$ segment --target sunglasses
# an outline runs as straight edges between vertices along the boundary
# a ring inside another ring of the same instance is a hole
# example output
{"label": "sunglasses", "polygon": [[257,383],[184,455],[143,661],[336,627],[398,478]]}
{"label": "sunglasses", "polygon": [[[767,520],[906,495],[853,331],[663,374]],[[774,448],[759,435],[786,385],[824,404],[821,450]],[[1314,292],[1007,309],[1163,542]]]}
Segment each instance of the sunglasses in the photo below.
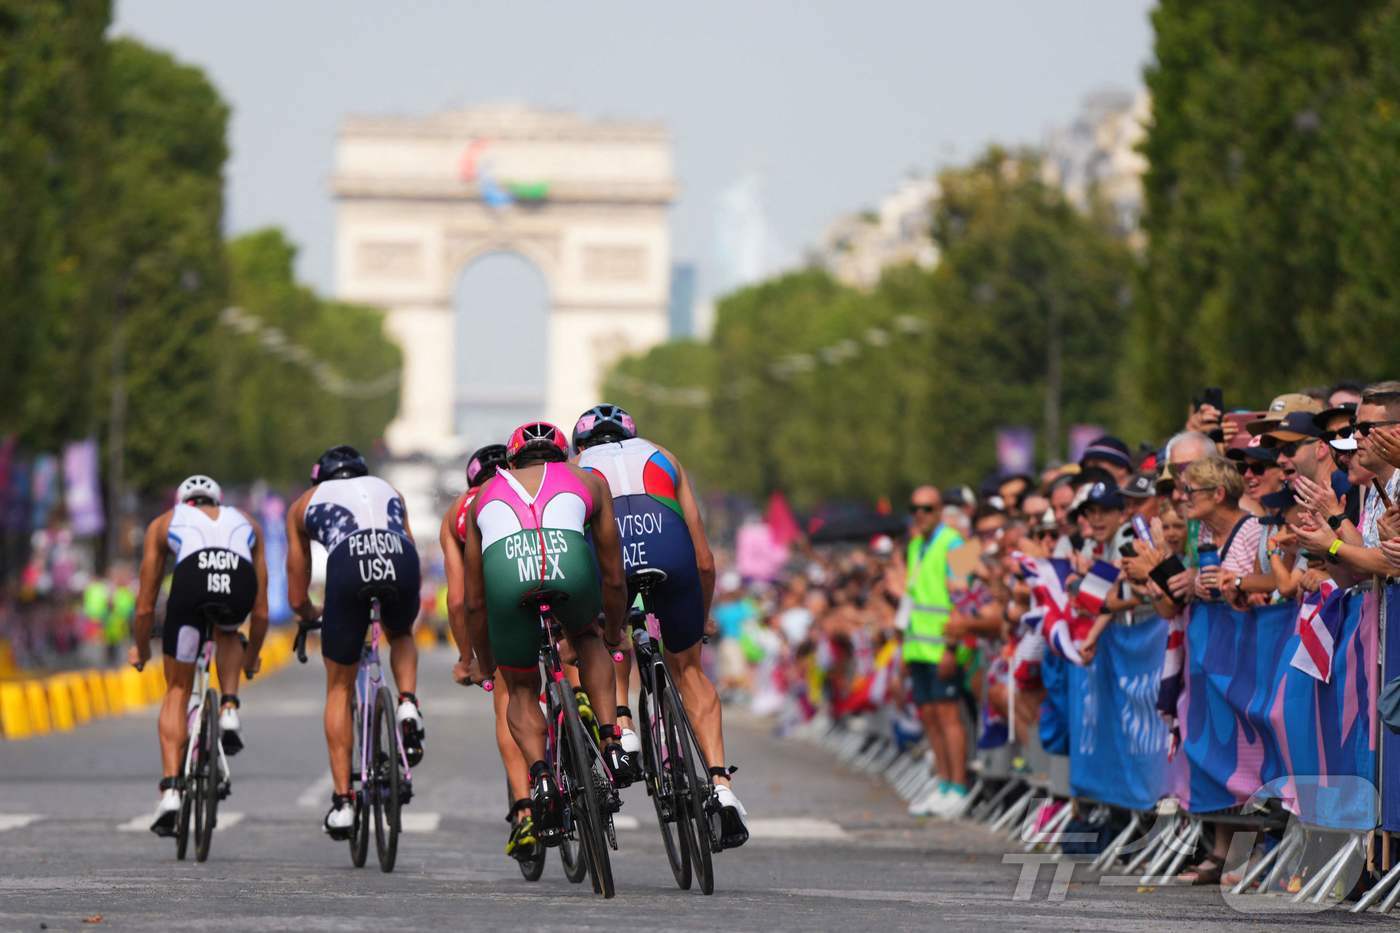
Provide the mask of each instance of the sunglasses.
{"label": "sunglasses", "polygon": [[1059,532],[1055,529],[1044,529],[1033,533],[1032,537],[1036,540],[1047,540],[1059,538]]}
{"label": "sunglasses", "polygon": [[1385,421],[1360,422],[1355,425],[1355,429],[1359,433],[1361,437],[1369,437],[1372,431],[1377,428],[1398,425],[1400,421],[1390,420]]}
{"label": "sunglasses", "polygon": [[1277,443],[1271,446],[1282,456],[1291,458],[1295,456],[1303,444],[1308,442],[1300,440],[1282,443]]}
{"label": "sunglasses", "polygon": [[1269,469],[1276,466],[1276,464],[1255,461],[1247,464],[1240,464],[1239,467],[1241,474],[1249,474],[1257,476],[1261,476]]}
{"label": "sunglasses", "polygon": [[924,504],[910,503],[909,510],[910,514],[921,513],[931,513],[937,511],[939,507],[932,505]]}
{"label": "sunglasses", "polygon": [[1207,486],[1193,487],[1183,483],[1178,485],[1177,488],[1183,495],[1190,497],[1198,493],[1205,492],[1209,492],[1214,490],[1219,487],[1211,486]]}
{"label": "sunglasses", "polygon": [[1332,430],[1324,431],[1321,439],[1329,443],[1334,440],[1350,438],[1353,434],[1355,429],[1353,425],[1349,424]]}

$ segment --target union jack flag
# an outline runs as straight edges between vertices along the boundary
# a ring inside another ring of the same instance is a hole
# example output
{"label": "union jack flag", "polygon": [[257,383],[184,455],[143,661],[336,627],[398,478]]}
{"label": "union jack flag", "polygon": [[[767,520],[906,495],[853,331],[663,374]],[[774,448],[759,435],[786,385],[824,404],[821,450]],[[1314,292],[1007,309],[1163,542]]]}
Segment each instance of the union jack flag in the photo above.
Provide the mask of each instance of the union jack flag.
{"label": "union jack flag", "polygon": [[1067,582],[1072,573],[1070,561],[1063,559],[1022,558],[1022,563],[1035,603],[1035,611],[1041,615],[1039,630],[1049,648],[1076,665],[1082,666],[1084,662],[1075,645],[1075,637],[1071,627],[1077,620],[1069,599]]}
{"label": "union jack flag", "polygon": [[1290,662],[1291,666],[1325,683],[1330,683],[1334,647],[1342,625],[1341,592],[1334,582],[1329,579],[1322,582],[1317,592],[1307,594],[1300,605],[1297,620],[1297,627],[1300,643]]}

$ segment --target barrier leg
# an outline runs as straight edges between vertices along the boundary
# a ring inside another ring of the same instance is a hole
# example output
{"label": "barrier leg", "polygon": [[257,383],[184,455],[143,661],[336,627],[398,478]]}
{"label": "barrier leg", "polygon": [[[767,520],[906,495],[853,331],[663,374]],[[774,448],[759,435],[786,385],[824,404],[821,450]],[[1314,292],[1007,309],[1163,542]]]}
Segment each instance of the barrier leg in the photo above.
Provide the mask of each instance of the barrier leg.
{"label": "barrier leg", "polygon": [[1105,849],[1091,864],[1091,870],[1105,870],[1116,861],[1119,853],[1137,831],[1141,824],[1141,814],[1134,812],[1131,817],[1128,824],[1110,843]]}
{"label": "barrier leg", "polygon": [[1020,783],[1016,778],[1008,778],[994,795],[977,806],[972,813],[972,819],[982,822],[992,819],[997,812],[997,808],[1015,793]]}
{"label": "barrier leg", "polygon": [[1380,912],[1388,914],[1394,907],[1397,901],[1400,900],[1400,884],[1395,884],[1389,894],[1385,899],[1380,908]]}
{"label": "barrier leg", "polygon": [[1299,903],[1310,896],[1320,888],[1326,877],[1343,853],[1345,847],[1333,853],[1290,900],[1293,903]]}
{"label": "barrier leg", "polygon": [[1269,873],[1260,885],[1260,893],[1270,893],[1290,862],[1300,849],[1302,845],[1304,834],[1301,828],[1295,824],[1288,827],[1283,840],[1278,844],[1278,857]]}
{"label": "barrier leg", "polygon": [[1028,821],[1022,835],[1026,840],[1022,850],[1028,852],[1054,836],[1072,814],[1072,804],[1067,801],[1050,817],[1046,820],[1039,830],[1035,830],[1035,823],[1039,821],[1041,813],[1056,802],[1054,797],[1047,797],[1039,812]]}
{"label": "barrier leg", "polygon": [[1334,853],[1328,860],[1292,899],[1292,903],[1299,903],[1311,895],[1311,903],[1320,904],[1361,842],[1359,836],[1351,835],[1345,844]]}
{"label": "barrier leg", "polygon": [[1198,820],[1188,818],[1190,822],[1190,829],[1180,844],[1176,855],[1163,875],[1163,883],[1177,875],[1187,858],[1195,851],[1203,832],[1203,824]]}
{"label": "barrier leg", "polygon": [[1279,855],[1285,848],[1284,839],[1281,840],[1268,852],[1263,855],[1253,866],[1249,866],[1247,857],[1245,864],[1247,868],[1238,883],[1231,888],[1231,894],[1242,894],[1254,880],[1258,878],[1278,859]]}
{"label": "barrier leg", "polygon": [[1158,878],[1176,852],[1178,839],[1182,832],[1183,822],[1179,815],[1173,817],[1171,824],[1162,836],[1153,857],[1149,862],[1144,874],[1139,881],[1139,885],[1148,885],[1154,883],[1154,879]]}
{"label": "barrier leg", "polygon": [[1012,827],[1025,811],[1032,801],[1036,792],[1033,788],[1028,788],[1008,809],[991,824],[989,828],[993,831],[1002,831]]}
{"label": "barrier leg", "polygon": [[1172,816],[1165,824],[1159,824],[1150,831],[1144,842],[1143,847],[1129,863],[1123,869],[1124,875],[1131,875],[1155,857],[1163,843],[1164,837],[1173,830],[1176,818]]}
{"label": "barrier leg", "polygon": [[1396,892],[1400,892],[1400,867],[1399,861],[1380,879],[1380,881],[1365,894],[1351,910],[1352,913],[1359,913],[1366,910],[1393,887]]}

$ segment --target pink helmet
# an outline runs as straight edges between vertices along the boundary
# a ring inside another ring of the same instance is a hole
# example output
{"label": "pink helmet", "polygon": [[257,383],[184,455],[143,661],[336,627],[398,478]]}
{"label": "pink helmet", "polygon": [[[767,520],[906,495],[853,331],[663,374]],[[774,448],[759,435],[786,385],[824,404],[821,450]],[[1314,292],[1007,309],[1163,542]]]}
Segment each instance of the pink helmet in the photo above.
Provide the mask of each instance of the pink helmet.
{"label": "pink helmet", "polygon": [[512,434],[507,444],[507,456],[513,465],[522,453],[535,452],[541,454],[541,459],[563,461],[568,457],[569,445],[561,430],[552,424],[545,422],[531,422],[518,427]]}

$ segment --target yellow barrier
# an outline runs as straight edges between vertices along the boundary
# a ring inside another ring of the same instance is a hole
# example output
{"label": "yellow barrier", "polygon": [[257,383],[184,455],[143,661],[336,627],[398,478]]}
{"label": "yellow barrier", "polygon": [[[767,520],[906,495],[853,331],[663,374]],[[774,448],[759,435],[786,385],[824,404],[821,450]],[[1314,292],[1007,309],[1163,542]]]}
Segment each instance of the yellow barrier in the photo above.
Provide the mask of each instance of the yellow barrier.
{"label": "yellow barrier", "polygon": [[111,712],[107,697],[104,678],[101,672],[96,670],[88,670],[81,675],[83,683],[94,717],[107,717]]}
{"label": "yellow barrier", "polygon": [[153,703],[158,701],[162,698],[165,688],[161,668],[157,663],[157,659],[153,658],[140,674],[146,703]]}
{"label": "yellow barrier", "polygon": [[48,706],[43,685],[36,681],[25,681],[24,686],[24,698],[27,706],[31,729],[34,734],[44,734],[50,731],[51,727]]}
{"label": "yellow barrier", "polygon": [[122,680],[119,672],[115,670],[106,670],[101,673],[109,714],[113,715],[120,715],[126,711],[125,696]]}
{"label": "yellow barrier", "polygon": [[124,704],[126,709],[130,710],[139,708],[145,705],[147,701],[142,673],[138,672],[133,668],[125,667],[119,671]]}
{"label": "yellow barrier", "polygon": [[93,711],[90,696],[83,675],[76,673],[62,674],[61,679],[64,689],[69,691],[74,715],[74,719],[77,724],[85,724],[93,718]]}
{"label": "yellow barrier", "polygon": [[419,648],[429,649],[437,646],[437,635],[431,626],[425,624],[417,626],[415,633],[415,640]]}
{"label": "yellow barrier", "polygon": [[0,683],[0,726],[6,739],[20,739],[28,737],[32,732],[23,685],[18,682]]}
{"label": "yellow barrier", "polygon": [[45,685],[52,728],[56,731],[71,731],[75,725],[75,717],[71,693],[65,675],[57,675],[47,679]]}

